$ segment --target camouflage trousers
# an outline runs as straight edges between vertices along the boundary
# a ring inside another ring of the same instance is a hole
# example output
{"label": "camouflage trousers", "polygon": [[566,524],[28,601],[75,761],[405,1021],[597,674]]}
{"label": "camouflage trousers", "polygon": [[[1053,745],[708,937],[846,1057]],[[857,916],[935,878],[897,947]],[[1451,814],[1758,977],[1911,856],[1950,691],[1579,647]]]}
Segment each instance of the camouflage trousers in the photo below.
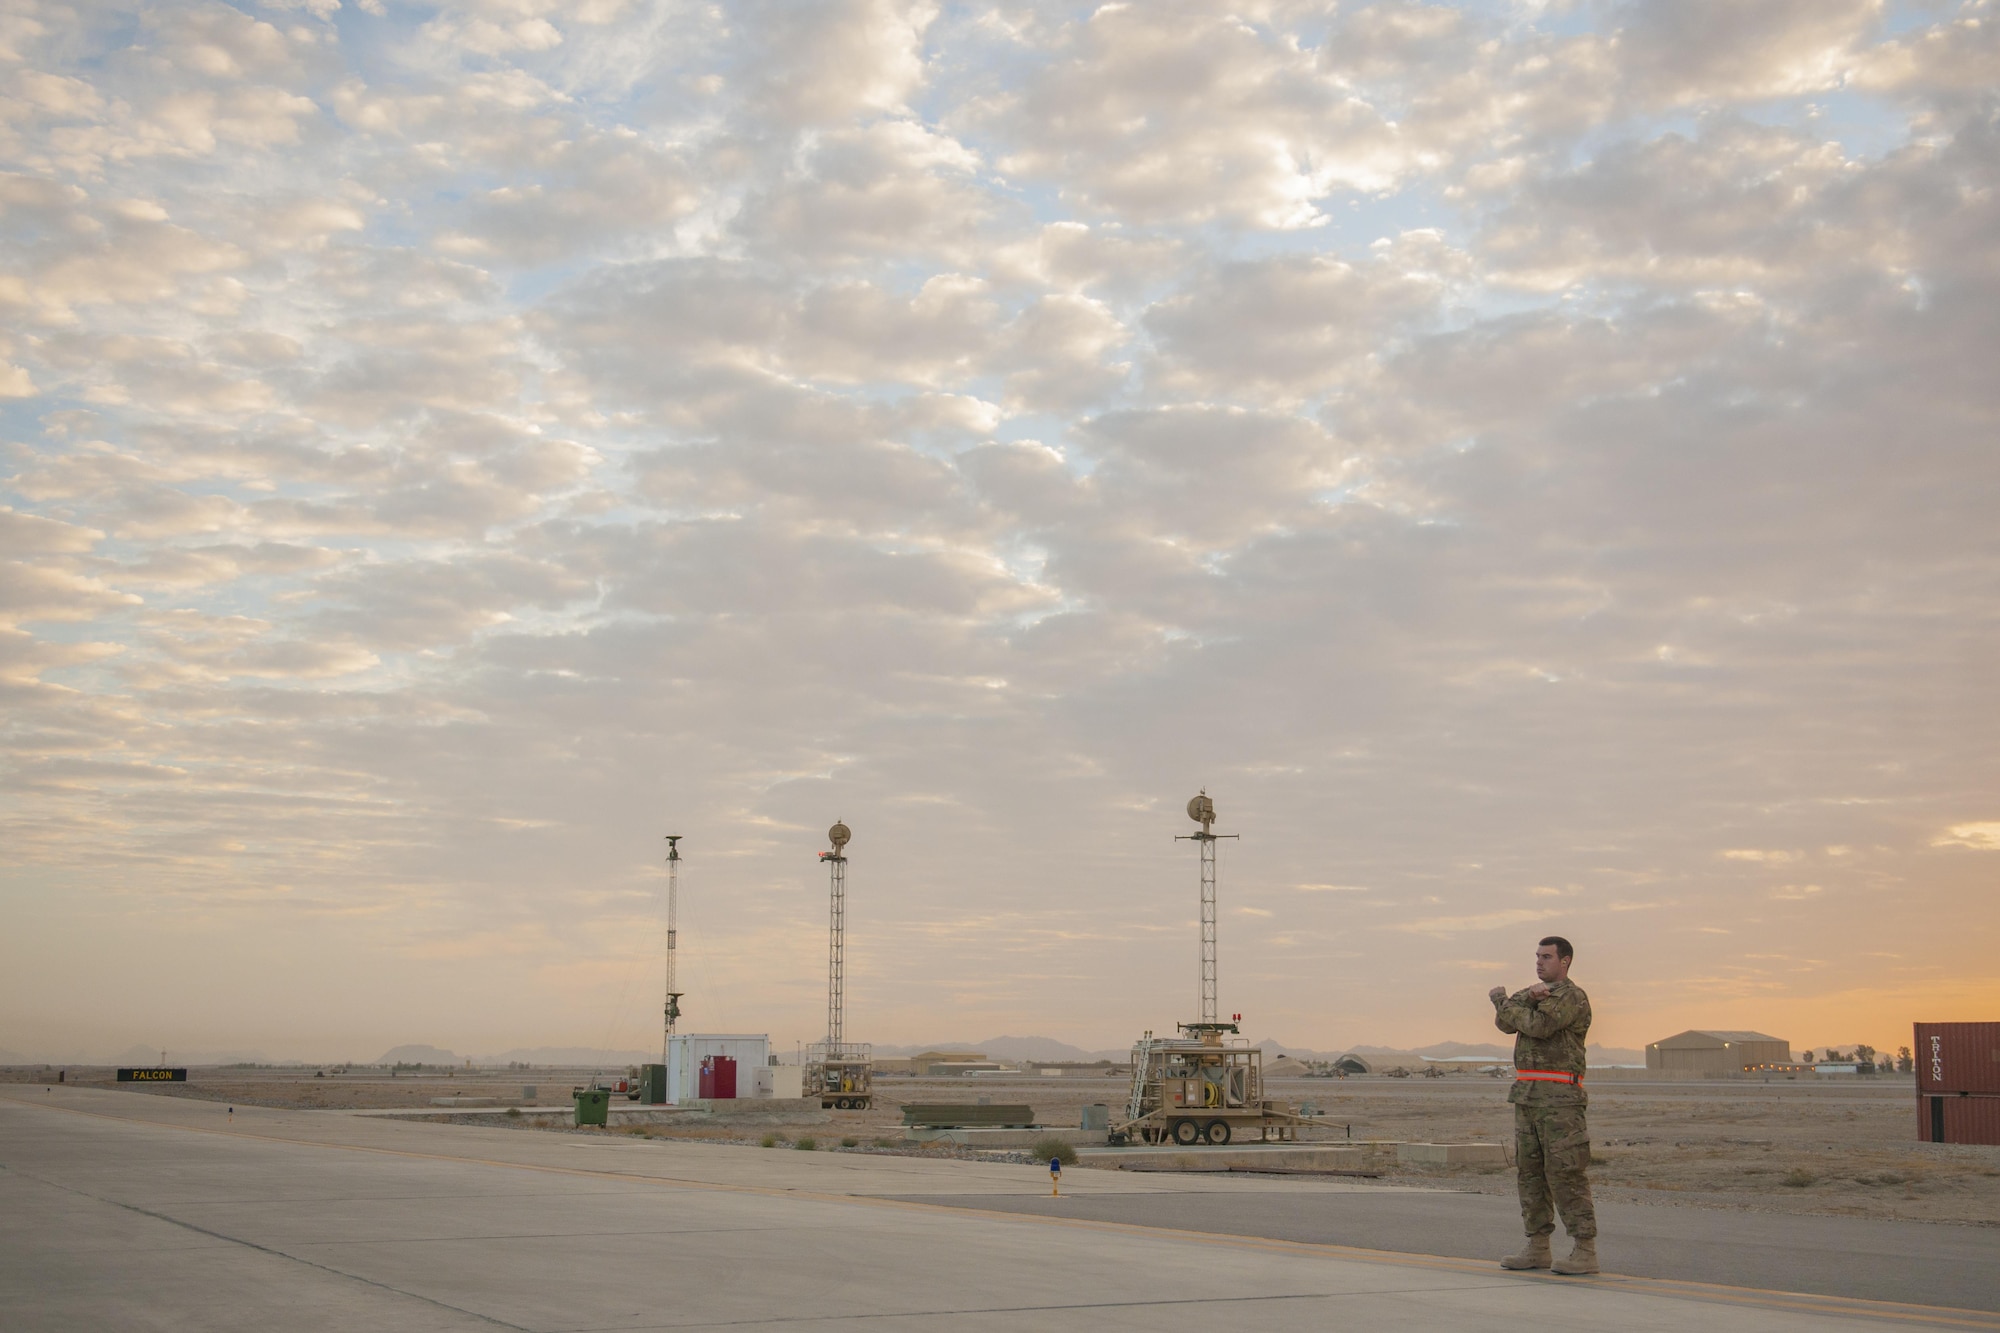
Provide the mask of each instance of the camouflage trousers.
{"label": "camouflage trousers", "polygon": [[1551,1235],[1558,1212],[1570,1237],[1580,1240],[1595,1238],[1597,1227],[1588,1179],[1589,1135],[1583,1105],[1516,1105],[1515,1110],[1518,1190],[1525,1231],[1530,1237]]}

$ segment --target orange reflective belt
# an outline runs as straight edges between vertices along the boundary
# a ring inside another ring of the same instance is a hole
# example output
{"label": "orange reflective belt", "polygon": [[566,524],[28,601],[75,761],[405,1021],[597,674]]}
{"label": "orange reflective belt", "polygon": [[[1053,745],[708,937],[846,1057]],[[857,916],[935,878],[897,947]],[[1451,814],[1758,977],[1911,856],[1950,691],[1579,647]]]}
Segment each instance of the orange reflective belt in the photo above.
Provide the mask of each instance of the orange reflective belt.
{"label": "orange reflective belt", "polygon": [[1544,1081],[1562,1083],[1579,1086],[1583,1075],[1559,1071],[1517,1070],[1515,1077],[1517,1081]]}

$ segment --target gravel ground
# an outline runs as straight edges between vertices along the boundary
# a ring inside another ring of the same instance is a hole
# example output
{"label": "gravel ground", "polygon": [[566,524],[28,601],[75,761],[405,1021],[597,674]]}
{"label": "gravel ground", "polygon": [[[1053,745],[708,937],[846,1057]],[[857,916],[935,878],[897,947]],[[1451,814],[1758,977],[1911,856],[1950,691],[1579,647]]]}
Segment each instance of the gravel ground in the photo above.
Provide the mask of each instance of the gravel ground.
{"label": "gravel ground", "polygon": [[[1604,1199],[1787,1213],[1821,1213],[2000,1226],[2000,1148],[1916,1143],[1913,1089],[1907,1077],[1849,1081],[1652,1083],[1608,1079],[1592,1088],[1595,1188]],[[810,1138],[818,1150],[888,1152],[935,1157],[977,1156],[949,1145],[901,1146],[900,1104],[915,1101],[1026,1102],[1042,1123],[1074,1126],[1085,1103],[1119,1104],[1126,1086],[1122,1078],[1065,1077],[1003,1080],[881,1080],[875,1109],[833,1113],[822,1123],[646,1125],[587,1131],[498,1117],[449,1116],[464,1123],[509,1124],[539,1132],[627,1133],[642,1137],[788,1147]],[[1469,1073],[1436,1079],[1273,1080],[1272,1095],[1321,1112],[1320,1138],[1436,1142],[1509,1142],[1512,1120],[1503,1082]],[[145,1086],[142,1092],[283,1108],[429,1110],[432,1097],[466,1095],[518,1102],[524,1083],[537,1086],[536,1105],[567,1106],[569,1087],[588,1078],[588,1070],[432,1071],[413,1077],[364,1070],[315,1078],[313,1070],[192,1070],[190,1083]],[[1512,1194],[1511,1168],[1423,1168],[1390,1164],[1383,1170],[1383,1182],[1432,1181],[1483,1193]],[[55,1076],[38,1068],[0,1070],[0,1082],[42,1082]],[[87,1086],[111,1084],[109,1069],[71,1069],[70,1078]]]}

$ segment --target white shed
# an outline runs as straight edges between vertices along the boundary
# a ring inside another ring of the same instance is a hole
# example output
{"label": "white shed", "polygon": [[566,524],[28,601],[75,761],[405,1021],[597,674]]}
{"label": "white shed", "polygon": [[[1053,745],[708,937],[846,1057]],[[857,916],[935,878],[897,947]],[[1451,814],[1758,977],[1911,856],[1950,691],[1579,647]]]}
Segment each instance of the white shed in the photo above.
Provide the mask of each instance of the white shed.
{"label": "white shed", "polygon": [[769,1064],[769,1038],[767,1034],[677,1034],[669,1038],[666,1097],[669,1104],[691,1105],[700,1099],[699,1075],[703,1062],[713,1055],[735,1060],[737,1073],[735,1096],[746,1099],[756,1096],[756,1071]]}

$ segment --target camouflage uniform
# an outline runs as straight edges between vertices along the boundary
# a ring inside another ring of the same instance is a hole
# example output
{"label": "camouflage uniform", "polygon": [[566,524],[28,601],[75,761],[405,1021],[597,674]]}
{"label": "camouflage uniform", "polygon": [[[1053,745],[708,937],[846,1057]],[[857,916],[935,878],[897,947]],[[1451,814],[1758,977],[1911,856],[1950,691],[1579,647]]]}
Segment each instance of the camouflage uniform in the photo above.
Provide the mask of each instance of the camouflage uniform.
{"label": "camouflage uniform", "polygon": [[1573,1240],[1593,1240],[1598,1231],[1586,1171],[1589,1160],[1589,1136],[1586,1121],[1587,1095],[1581,1085],[1586,1063],[1585,1040],[1592,1020],[1589,1000],[1583,989],[1566,980],[1551,985],[1547,996],[1532,1000],[1524,990],[1497,1002],[1496,1027],[1516,1036],[1514,1060],[1517,1070],[1576,1074],[1578,1083],[1517,1079],[1508,1096],[1515,1109],[1518,1188],[1525,1230],[1531,1238],[1551,1235],[1557,1212]]}

